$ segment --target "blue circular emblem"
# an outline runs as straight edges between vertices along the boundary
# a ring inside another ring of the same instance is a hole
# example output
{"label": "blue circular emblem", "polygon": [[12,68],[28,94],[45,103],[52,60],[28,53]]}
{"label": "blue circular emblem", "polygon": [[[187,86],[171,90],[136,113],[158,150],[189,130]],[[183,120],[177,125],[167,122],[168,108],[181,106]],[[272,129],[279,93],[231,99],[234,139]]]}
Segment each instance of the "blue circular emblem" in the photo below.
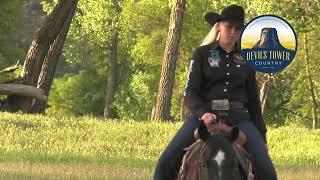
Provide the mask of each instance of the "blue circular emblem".
{"label": "blue circular emblem", "polygon": [[273,73],[278,72],[282,70],[290,64],[293,60],[296,54],[297,50],[297,38],[296,33],[292,27],[287,21],[280,17],[273,15],[263,15],[255,18],[250,21],[245,27],[241,33],[240,44],[241,52],[241,56],[250,67],[260,72],[269,73]]}

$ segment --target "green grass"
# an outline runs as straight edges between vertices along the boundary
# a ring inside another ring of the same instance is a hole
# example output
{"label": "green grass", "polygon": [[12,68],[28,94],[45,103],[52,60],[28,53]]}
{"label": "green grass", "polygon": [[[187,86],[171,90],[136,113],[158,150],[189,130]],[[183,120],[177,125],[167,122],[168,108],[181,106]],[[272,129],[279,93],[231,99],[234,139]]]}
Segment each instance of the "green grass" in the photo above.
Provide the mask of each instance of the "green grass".
{"label": "green grass", "polygon": [[[67,165],[65,164],[48,164],[36,163],[14,162],[5,162],[0,164],[0,179],[17,179],[21,180],[30,179],[110,179],[114,180],[125,179],[148,179],[148,180],[152,179],[153,171],[141,168],[130,168],[122,166],[116,165],[102,165],[80,164]],[[320,179],[319,171],[320,169],[319,167],[289,167],[277,166],[278,179],[283,180],[311,180]]]}
{"label": "green grass", "polygon": [[279,180],[319,180],[320,178],[320,173],[319,175],[320,167],[285,167],[281,166],[276,168],[278,177]]}
{"label": "green grass", "polygon": [[270,128],[268,131],[267,137],[269,144],[270,150],[270,154],[275,164],[285,166],[291,165],[292,166],[320,166],[320,130],[313,130],[301,127],[288,127],[283,127],[274,129]]}
{"label": "green grass", "polygon": [[5,163],[0,163],[0,179],[4,178],[6,179],[10,178],[23,179],[50,179],[48,178],[61,179],[104,179],[108,176],[108,179],[151,179],[152,175],[152,171],[139,168],[128,168],[123,166],[115,165],[107,165],[75,164],[71,165],[61,164],[48,164],[36,163],[14,162],[7,162]]}
{"label": "green grass", "polygon": [[181,123],[140,122],[130,121],[104,121],[90,117],[57,119],[51,117],[4,113],[0,113],[0,161],[25,161],[41,163],[83,163],[106,164],[124,164],[133,167],[145,167],[152,168],[161,152],[165,147],[168,141],[179,127]]}
{"label": "green grass", "polygon": [[[13,174],[29,173],[34,171],[25,168],[35,166],[35,174],[39,174],[36,170],[47,167],[49,172],[49,167],[62,166],[74,168],[74,172],[80,171],[84,174],[91,174],[83,169],[99,169],[91,176],[99,175],[103,175],[104,172],[98,168],[109,169],[110,172],[127,172],[129,178],[133,174],[142,174],[146,177],[150,177],[156,162],[162,151],[182,124],[182,122],[162,122],[128,121],[120,120],[106,121],[92,117],[70,118],[59,118],[36,115],[26,115],[20,114],[0,113],[0,164],[1,175],[6,173]],[[306,169],[300,173],[311,171],[309,174],[312,174],[314,168],[319,169],[320,161],[320,130],[312,130],[305,128],[292,126],[288,127],[273,128],[269,127],[267,136],[268,140],[270,154],[276,166],[284,173],[284,176],[300,172],[296,169]],[[19,171],[15,172],[10,171],[3,167],[10,167],[11,162],[12,166],[21,167]],[[108,174],[113,177],[120,175],[115,173]],[[296,178],[300,175],[294,175]]]}

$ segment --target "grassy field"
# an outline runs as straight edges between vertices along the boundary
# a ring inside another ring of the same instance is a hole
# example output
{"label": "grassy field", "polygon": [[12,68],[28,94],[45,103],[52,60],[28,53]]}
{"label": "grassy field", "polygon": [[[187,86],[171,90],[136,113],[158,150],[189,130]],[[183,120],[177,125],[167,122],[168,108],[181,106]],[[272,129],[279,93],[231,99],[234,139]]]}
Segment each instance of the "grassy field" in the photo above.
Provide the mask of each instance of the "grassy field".
{"label": "grassy field", "polygon": [[[128,168],[123,166],[107,165],[102,165],[76,164],[72,165],[58,164],[35,164],[19,162],[8,162],[4,163],[0,163],[0,179],[23,179],[21,180],[30,179],[109,179],[113,180],[124,179],[152,179],[152,170],[145,169],[141,168]],[[316,180],[320,178],[319,172],[320,168],[314,167],[277,167],[277,171],[279,180]]]}
{"label": "grassy field", "polygon": [[[105,179],[106,176],[109,179],[150,179],[152,174],[155,163],[160,154],[182,123],[158,122],[116,121],[103,121],[92,117],[72,118],[59,118],[18,114],[0,113],[0,179],[16,178],[21,179],[31,176],[45,179],[57,176],[61,178],[72,179],[83,177],[87,179]],[[320,130],[313,131],[305,128],[291,127],[281,127],[279,128],[268,128],[268,139],[270,150],[270,154],[278,170],[280,179],[320,179],[319,171],[320,159]]]}

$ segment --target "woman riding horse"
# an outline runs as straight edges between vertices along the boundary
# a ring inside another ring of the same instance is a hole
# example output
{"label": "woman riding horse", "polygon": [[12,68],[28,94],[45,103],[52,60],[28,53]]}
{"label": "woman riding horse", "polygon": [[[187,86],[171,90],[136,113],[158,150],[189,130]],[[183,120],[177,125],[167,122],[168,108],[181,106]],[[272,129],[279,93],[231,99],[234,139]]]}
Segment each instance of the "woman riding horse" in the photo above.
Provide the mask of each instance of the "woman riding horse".
{"label": "woman riding horse", "polygon": [[244,25],[244,9],[240,6],[232,5],[223,9],[221,15],[214,13],[208,13],[205,17],[207,22],[213,27],[199,48],[195,50],[192,57],[188,75],[186,87],[184,95],[186,104],[191,111],[192,115],[186,119],[184,123],[162,154],[157,164],[154,175],[154,180],[172,180],[176,178],[184,152],[184,148],[190,146],[195,140],[193,136],[194,131],[199,125],[201,119],[209,130],[214,128],[213,121],[215,121],[217,116],[227,116],[227,125],[232,126],[236,125],[246,134],[247,140],[244,147],[249,153],[253,155],[255,170],[255,177],[260,180],[273,180],[277,179],[276,172],[268,153],[267,149],[266,134],[266,128],[263,120],[255,75],[255,71],[251,69],[242,60],[238,59],[237,42],[240,37],[240,32]]}

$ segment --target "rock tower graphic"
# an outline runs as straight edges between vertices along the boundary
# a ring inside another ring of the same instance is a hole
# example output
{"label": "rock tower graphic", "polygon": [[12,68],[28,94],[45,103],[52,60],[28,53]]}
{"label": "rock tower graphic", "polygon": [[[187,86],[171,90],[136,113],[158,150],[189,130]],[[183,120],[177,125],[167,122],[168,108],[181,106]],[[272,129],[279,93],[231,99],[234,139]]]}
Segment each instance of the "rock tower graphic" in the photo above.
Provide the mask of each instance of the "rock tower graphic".
{"label": "rock tower graphic", "polygon": [[294,54],[295,52],[295,51],[285,48],[281,43],[278,37],[277,29],[275,28],[266,27],[261,29],[260,39],[257,41],[251,50],[260,50],[281,51],[285,51],[291,53],[289,54]]}
{"label": "rock tower graphic", "polygon": [[253,48],[260,48],[271,49],[275,49],[280,50],[285,49],[281,44],[279,40],[277,30],[274,28],[270,28],[266,27],[261,30],[260,40],[255,44]]}

